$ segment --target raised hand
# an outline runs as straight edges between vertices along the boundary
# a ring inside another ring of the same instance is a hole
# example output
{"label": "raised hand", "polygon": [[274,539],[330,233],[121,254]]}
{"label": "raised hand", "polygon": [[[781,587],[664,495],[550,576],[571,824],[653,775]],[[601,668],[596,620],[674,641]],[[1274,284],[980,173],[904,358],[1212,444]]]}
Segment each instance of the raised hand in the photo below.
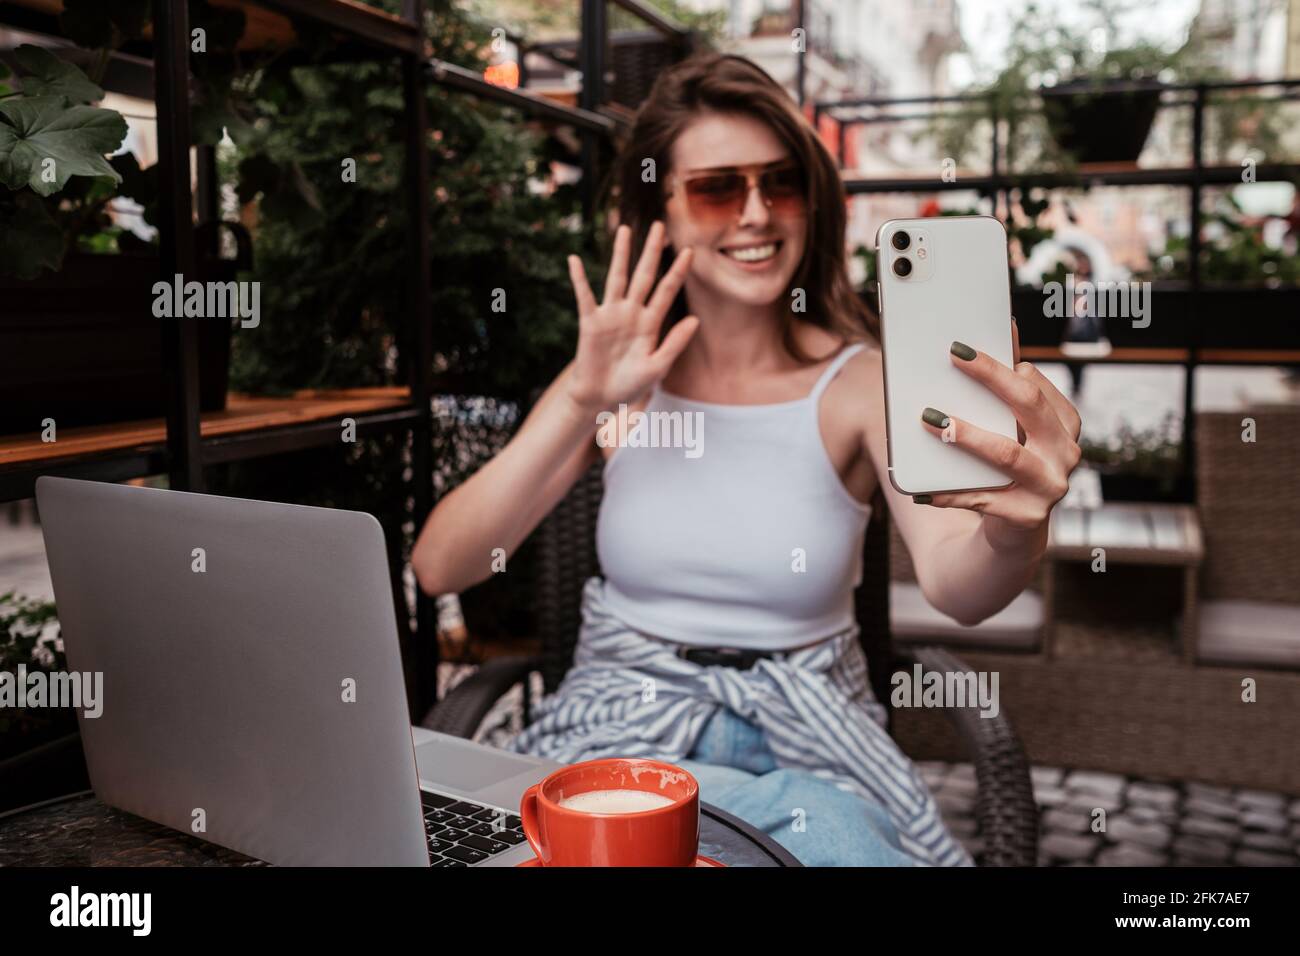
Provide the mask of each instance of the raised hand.
{"label": "raised hand", "polygon": [[627,272],[630,255],[631,231],[625,224],[618,227],[602,302],[597,303],[577,255],[567,259],[579,311],[579,341],[569,383],[569,396],[580,407],[600,412],[639,396],[665,376],[700,324],[696,316],[687,316],[673,326],[661,344],[658,340],[663,321],[689,270],[693,250],[683,249],[651,295],[664,245],[664,224],[656,220],[649,229],[644,249],[629,283]]}

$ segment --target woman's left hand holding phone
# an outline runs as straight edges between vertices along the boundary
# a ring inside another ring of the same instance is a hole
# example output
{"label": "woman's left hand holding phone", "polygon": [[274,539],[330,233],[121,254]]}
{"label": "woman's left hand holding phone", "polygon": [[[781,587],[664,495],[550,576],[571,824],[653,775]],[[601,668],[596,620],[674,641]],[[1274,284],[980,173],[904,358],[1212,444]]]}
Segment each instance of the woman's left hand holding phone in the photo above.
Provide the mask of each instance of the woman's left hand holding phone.
{"label": "woman's left hand holding phone", "polygon": [[1023,443],[978,427],[945,411],[923,418],[925,426],[938,440],[953,442],[1007,474],[1014,482],[1004,489],[917,496],[919,502],[941,508],[953,508],[973,510],[1013,533],[1041,532],[1054,506],[1068,492],[1070,475],[1082,457],[1078,441],[1082,422],[1076,408],[1032,363],[1019,361],[1018,328],[1012,319],[1014,369],[957,341],[951,348],[952,361],[961,371],[983,384],[1013,410],[1024,439]]}

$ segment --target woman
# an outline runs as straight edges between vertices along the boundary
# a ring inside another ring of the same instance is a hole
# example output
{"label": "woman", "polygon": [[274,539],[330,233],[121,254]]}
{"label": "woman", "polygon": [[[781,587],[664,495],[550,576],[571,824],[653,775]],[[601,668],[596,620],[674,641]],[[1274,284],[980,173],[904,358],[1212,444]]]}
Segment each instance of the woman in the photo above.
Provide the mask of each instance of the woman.
{"label": "woman", "polygon": [[[699,778],[703,798],[769,831],[806,864],[970,864],[970,857],[945,829],[927,787],[884,730],[884,711],[870,689],[851,605],[871,496],[882,489],[931,605],[970,625],[1005,607],[1030,581],[1045,547],[1049,516],[1078,460],[1079,415],[1030,363],[1012,369],[954,342],[952,362],[1014,408],[1026,439],[1021,445],[971,426],[953,409],[947,437],[1013,475],[1006,490],[908,498],[888,484],[881,359],[873,323],[846,278],[844,190],[832,160],[785,92],[758,67],[739,57],[705,53],[664,72],[638,113],[618,173],[619,225],[602,298],[595,295],[576,256],[568,261],[580,319],[576,356],[546,391],[511,442],[491,461],[439,503],[419,536],[412,563],[427,594],[463,590],[490,576],[495,555],[512,553],[589,466],[604,458],[605,484],[596,541],[604,577],[587,581],[575,665],[511,748],[569,762],[617,755],[653,756],[683,765]],[[937,442],[945,430],[925,422]]]}

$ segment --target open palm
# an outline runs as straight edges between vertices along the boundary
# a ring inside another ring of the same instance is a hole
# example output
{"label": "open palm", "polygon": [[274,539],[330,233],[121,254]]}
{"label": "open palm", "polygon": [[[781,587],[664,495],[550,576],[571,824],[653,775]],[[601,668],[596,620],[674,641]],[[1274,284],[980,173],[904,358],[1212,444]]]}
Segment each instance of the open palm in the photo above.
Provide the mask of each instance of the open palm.
{"label": "open palm", "polygon": [[579,339],[570,382],[570,395],[582,407],[604,410],[638,397],[664,377],[699,325],[697,317],[686,316],[659,342],[663,321],[689,270],[692,251],[688,248],[679,253],[672,266],[655,287],[655,280],[664,245],[664,226],[657,220],[651,227],[635,271],[628,280],[631,232],[625,224],[618,228],[602,302],[597,303],[579,257],[569,256],[568,263],[579,311]]}

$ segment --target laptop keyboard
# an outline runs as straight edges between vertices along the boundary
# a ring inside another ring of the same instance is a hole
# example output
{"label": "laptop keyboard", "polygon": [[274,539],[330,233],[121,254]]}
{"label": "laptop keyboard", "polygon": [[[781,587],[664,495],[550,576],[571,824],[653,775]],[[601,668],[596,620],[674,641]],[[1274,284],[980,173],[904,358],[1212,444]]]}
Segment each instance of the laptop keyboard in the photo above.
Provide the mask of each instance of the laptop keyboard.
{"label": "laptop keyboard", "polygon": [[432,867],[472,866],[526,841],[519,816],[500,809],[421,790],[426,833]]}

